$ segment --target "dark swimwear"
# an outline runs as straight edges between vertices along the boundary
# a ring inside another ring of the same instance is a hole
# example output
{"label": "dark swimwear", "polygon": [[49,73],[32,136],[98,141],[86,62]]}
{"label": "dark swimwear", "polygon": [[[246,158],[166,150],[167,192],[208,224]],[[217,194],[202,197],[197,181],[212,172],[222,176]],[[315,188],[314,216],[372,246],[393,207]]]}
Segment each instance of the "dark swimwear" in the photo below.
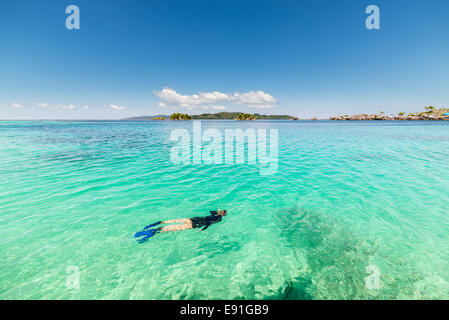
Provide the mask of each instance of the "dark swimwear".
{"label": "dark swimwear", "polygon": [[200,217],[196,217],[190,218],[192,225],[193,228],[199,228],[203,227],[203,231],[207,229],[210,225],[222,221],[222,217],[220,214],[219,216],[217,211],[210,211],[211,215],[209,216]]}

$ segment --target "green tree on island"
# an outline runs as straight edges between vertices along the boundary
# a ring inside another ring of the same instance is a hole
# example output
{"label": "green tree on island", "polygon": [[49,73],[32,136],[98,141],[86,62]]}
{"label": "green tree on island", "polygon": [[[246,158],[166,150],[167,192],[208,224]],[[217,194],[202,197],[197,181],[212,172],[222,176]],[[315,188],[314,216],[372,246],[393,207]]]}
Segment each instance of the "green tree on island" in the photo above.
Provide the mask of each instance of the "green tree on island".
{"label": "green tree on island", "polygon": [[187,114],[178,113],[174,113],[170,116],[170,120],[192,120],[192,117]]}
{"label": "green tree on island", "polygon": [[234,119],[237,120],[245,121],[250,120],[256,120],[257,118],[257,116],[255,115],[253,115],[245,113],[241,113]]}
{"label": "green tree on island", "polygon": [[425,109],[427,112],[431,112],[436,108],[433,106],[426,106]]}
{"label": "green tree on island", "polygon": [[406,113],[404,112],[399,112],[398,115],[400,116],[402,116]]}

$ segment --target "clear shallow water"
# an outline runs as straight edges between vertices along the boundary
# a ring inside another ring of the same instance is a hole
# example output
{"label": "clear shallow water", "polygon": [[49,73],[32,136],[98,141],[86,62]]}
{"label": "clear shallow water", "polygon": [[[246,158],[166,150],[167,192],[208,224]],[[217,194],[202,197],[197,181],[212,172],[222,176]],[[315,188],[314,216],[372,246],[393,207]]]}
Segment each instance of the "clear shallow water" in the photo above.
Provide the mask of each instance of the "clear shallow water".
{"label": "clear shallow water", "polygon": [[[169,161],[171,129],[191,128],[192,122],[0,122],[0,299],[7,299],[251,299],[390,299],[449,298],[449,125],[445,123],[423,122],[266,122],[202,121],[203,128],[213,127],[218,129],[275,128],[279,130],[279,167],[276,175],[260,176],[258,165],[174,165]],[[158,235],[143,245],[136,244],[133,234],[149,223],[159,220],[197,216],[217,208],[227,208],[229,213],[222,223],[211,226],[204,233],[193,230]],[[365,284],[366,268],[372,264],[380,269],[380,290],[368,290]],[[80,290],[67,290],[67,266],[77,266],[80,272]]]}

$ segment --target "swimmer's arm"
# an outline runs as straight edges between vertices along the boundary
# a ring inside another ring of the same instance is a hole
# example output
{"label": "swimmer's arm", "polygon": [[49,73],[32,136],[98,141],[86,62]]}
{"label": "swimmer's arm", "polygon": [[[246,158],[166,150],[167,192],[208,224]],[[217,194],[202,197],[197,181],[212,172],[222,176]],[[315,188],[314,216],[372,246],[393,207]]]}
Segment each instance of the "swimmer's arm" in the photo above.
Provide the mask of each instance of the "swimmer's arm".
{"label": "swimmer's arm", "polygon": [[205,225],[201,230],[201,231],[205,231],[210,225],[209,223]]}

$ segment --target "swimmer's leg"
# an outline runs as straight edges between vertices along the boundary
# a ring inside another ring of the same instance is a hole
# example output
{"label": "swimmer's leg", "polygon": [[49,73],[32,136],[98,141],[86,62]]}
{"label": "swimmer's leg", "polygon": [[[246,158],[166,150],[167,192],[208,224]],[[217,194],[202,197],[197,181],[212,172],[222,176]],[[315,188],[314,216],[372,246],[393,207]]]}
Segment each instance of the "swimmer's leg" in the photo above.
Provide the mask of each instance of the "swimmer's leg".
{"label": "swimmer's leg", "polygon": [[180,222],[184,224],[191,224],[191,220],[189,219],[172,219],[174,220],[161,221],[151,224],[145,227],[144,227],[143,231],[137,232],[134,236],[134,237],[138,237],[146,235],[146,230],[160,224],[167,224]]}
{"label": "swimmer's leg", "polygon": [[191,223],[191,220],[189,219],[172,219],[174,220],[169,220],[161,222],[163,224],[167,224],[176,223],[180,222],[184,224]]}
{"label": "swimmer's leg", "polygon": [[188,220],[188,223],[186,223],[179,225],[172,225],[164,227],[162,227],[160,232],[166,232],[173,231],[173,232],[186,230],[191,229],[193,228],[190,219],[185,219]]}

